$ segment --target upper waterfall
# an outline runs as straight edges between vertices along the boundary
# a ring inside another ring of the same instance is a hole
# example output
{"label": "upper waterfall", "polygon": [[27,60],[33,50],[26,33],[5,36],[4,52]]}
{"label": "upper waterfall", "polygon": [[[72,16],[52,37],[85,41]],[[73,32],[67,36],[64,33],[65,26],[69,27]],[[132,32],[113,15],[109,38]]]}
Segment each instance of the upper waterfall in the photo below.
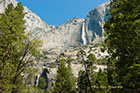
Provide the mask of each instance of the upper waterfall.
{"label": "upper waterfall", "polygon": [[85,22],[83,22],[82,31],[82,35],[83,45],[86,45],[87,44],[86,40],[85,27]]}

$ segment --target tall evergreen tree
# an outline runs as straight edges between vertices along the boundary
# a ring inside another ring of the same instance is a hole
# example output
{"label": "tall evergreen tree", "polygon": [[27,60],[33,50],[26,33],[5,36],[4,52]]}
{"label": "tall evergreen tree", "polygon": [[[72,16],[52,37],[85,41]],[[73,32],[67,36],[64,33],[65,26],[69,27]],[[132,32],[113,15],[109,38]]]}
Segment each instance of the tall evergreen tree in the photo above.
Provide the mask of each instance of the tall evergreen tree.
{"label": "tall evergreen tree", "polygon": [[57,72],[56,81],[55,79],[54,93],[65,93],[66,91],[65,89],[64,91],[65,85],[65,80],[66,74],[67,74],[65,65],[64,60],[61,60],[61,62],[58,68]]}
{"label": "tall evergreen tree", "polygon": [[[89,76],[88,69],[88,65],[85,63],[87,63],[84,58],[86,56],[86,52],[85,51],[81,49],[81,50],[78,51],[76,55],[79,60],[82,64],[84,64],[85,71],[85,75],[87,79],[89,87],[90,87],[90,92],[93,93],[93,92],[90,79]],[[87,87],[88,89],[88,86]]]}
{"label": "tall evergreen tree", "polygon": [[100,68],[98,73],[96,77],[96,85],[97,89],[96,87],[95,92],[100,93],[109,93],[110,89],[107,87],[109,86],[108,81],[107,75],[106,71],[102,71],[101,68]]}
{"label": "tall evergreen tree", "polygon": [[95,84],[93,82],[95,81],[90,79],[92,78],[93,80],[94,75],[92,74],[94,74],[93,70],[97,68],[94,66],[93,65],[96,61],[97,60],[94,54],[90,53],[87,57],[87,60],[83,59],[86,57],[86,52],[82,50],[79,50],[77,54],[78,61],[79,61],[84,65],[85,71],[80,71],[79,73],[78,80],[78,84],[79,92],[83,92],[81,91],[85,92],[89,92],[93,93],[93,87],[91,87]]}
{"label": "tall evergreen tree", "polygon": [[59,62],[61,62],[58,68],[57,73],[56,80],[55,81],[55,85],[53,91],[54,89],[53,93],[75,93],[75,85],[74,78],[72,72],[70,62],[68,65],[68,69],[66,68],[64,60],[63,59]]}
{"label": "tall evergreen tree", "polygon": [[[140,86],[140,0],[113,0],[110,5],[110,14],[111,16],[104,26],[106,32],[105,34],[107,37],[105,41],[107,43],[108,51],[109,55],[110,53],[110,60],[112,60],[108,62],[108,69],[115,68],[116,77],[114,78],[119,82],[120,82],[124,89],[126,89],[129,91],[133,90],[131,89],[137,90]],[[116,60],[114,63],[111,61]]]}
{"label": "tall evergreen tree", "polygon": [[81,71],[81,69],[78,74],[78,78],[77,82],[78,90],[79,93],[88,93],[89,91],[89,86],[87,78],[85,71]]}
{"label": "tall evergreen tree", "polygon": [[68,89],[70,92],[68,93],[75,93],[76,85],[76,81],[72,71],[71,64],[72,63],[68,62],[67,73],[67,79],[68,83],[67,81],[68,85]]}
{"label": "tall evergreen tree", "polygon": [[40,41],[34,39],[34,40],[29,39],[27,34],[25,34],[25,28],[26,28],[24,24],[25,24],[23,9],[24,9],[21,3],[18,3],[16,7],[13,7],[12,3],[8,5],[9,6],[5,9],[5,13],[1,14],[0,23],[0,86],[0,92],[11,92],[15,93],[19,92],[23,89],[27,82],[26,76],[27,78],[29,74],[32,69],[31,67],[32,63],[33,65],[32,56],[34,56],[38,53],[37,49],[40,42]]}

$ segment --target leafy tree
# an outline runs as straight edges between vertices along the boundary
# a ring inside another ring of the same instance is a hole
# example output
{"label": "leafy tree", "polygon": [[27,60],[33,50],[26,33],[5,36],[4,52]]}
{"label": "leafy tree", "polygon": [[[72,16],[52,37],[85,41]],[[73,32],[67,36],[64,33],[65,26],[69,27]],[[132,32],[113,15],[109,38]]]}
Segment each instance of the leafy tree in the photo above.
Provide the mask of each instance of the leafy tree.
{"label": "leafy tree", "polygon": [[[111,16],[104,26],[106,33],[105,31],[106,38],[105,42],[107,43],[108,51],[108,52],[110,55],[109,61],[108,64],[110,68],[108,69],[112,69],[115,68],[114,71],[116,75],[116,77],[115,78],[117,82],[120,82],[124,89],[126,89],[130,91],[133,89],[137,90],[140,86],[140,24],[140,0],[113,0],[110,5],[110,14]],[[117,60],[113,62],[112,62],[113,60]]]}
{"label": "leafy tree", "polygon": [[33,40],[29,38],[29,35],[32,35],[30,34],[25,34],[25,20],[23,19],[25,14],[23,13],[23,9],[24,9],[21,3],[18,3],[16,7],[13,7],[12,3],[8,5],[9,6],[5,9],[5,13],[1,14],[0,21],[0,86],[0,92],[10,92],[14,93],[21,92],[25,87],[28,82],[27,78],[30,78],[29,73],[34,71],[30,71],[33,70],[35,70],[31,67],[33,64],[33,56],[35,56],[38,54],[38,50],[37,49],[40,45],[40,41],[39,41],[35,39]]}

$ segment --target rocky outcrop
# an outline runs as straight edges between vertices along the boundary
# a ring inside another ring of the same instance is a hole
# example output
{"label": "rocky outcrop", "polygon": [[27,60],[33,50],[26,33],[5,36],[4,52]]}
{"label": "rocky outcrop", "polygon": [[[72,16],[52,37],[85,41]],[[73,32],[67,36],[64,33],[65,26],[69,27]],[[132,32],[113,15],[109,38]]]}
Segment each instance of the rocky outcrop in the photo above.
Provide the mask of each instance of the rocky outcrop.
{"label": "rocky outcrop", "polygon": [[106,16],[106,15],[108,12],[109,7],[106,6],[111,2],[109,1],[106,2],[98,6],[94,9],[91,10],[86,17],[85,21],[86,25],[86,29],[87,41],[88,44],[95,43],[96,43],[104,39],[103,34],[104,30],[103,27],[105,23],[105,21],[107,21],[109,16]]}
{"label": "rocky outcrop", "polygon": [[[96,8],[91,10],[88,14],[85,19],[75,17],[75,18],[69,20],[64,24],[61,25],[57,27],[53,26],[55,25],[50,25],[50,26],[41,19],[41,18],[31,11],[25,6],[24,5],[25,18],[24,18],[26,21],[26,30],[27,32],[31,30],[32,30],[34,36],[43,41],[43,45],[42,49],[49,55],[59,54],[72,47],[76,47],[80,46],[84,44],[82,36],[83,29],[84,27],[84,39],[86,42],[86,44],[89,44],[96,43],[104,39],[103,34],[104,31],[103,26],[106,20],[108,20],[108,17],[105,15],[108,13],[108,9],[107,5],[111,2],[107,2],[100,5]],[[14,3],[13,4],[15,7],[17,3],[16,0],[0,0],[0,13],[2,13],[4,12],[4,8],[10,3]],[[84,26],[82,25],[85,24]]]}
{"label": "rocky outcrop", "polygon": [[49,51],[45,54],[49,54],[49,52],[58,54],[63,52],[69,48],[72,47],[77,47],[81,45],[82,43],[81,35],[82,31],[81,33],[82,29],[82,23],[84,20],[85,19],[75,17],[75,18],[72,19],[67,21],[66,23],[59,26],[53,29],[48,32],[47,33],[43,39],[44,46],[45,48],[46,46],[45,51]]}
{"label": "rocky outcrop", "polygon": [[[77,47],[83,45],[85,45],[83,41],[86,41],[86,44],[98,43],[100,41],[104,40],[104,36],[103,35],[104,31],[103,26],[108,19],[109,16],[106,16],[107,13],[109,8],[106,6],[111,2],[109,1],[100,5],[94,9],[91,10],[86,17],[85,20],[80,18],[74,18],[70,20],[69,19],[66,23],[59,26],[55,28],[48,32],[47,33],[44,38],[43,41],[45,44],[44,49],[47,51],[46,54],[50,54],[49,55],[53,53],[54,54],[52,55],[61,53],[68,49],[72,47]],[[84,39],[86,39],[87,40],[83,40],[82,34],[84,30],[85,32]],[[86,25],[83,25],[84,24]]]}
{"label": "rocky outcrop", "polygon": [[[53,27],[54,29],[54,26],[50,26],[46,23],[38,16],[30,10],[25,6],[24,7],[25,17],[24,18],[26,21],[25,26],[26,24],[26,32],[32,31],[35,37],[38,37],[40,40],[42,36],[43,37],[44,34],[46,34],[46,32],[52,29]],[[15,7],[16,6],[18,2],[15,0],[0,0],[0,13],[3,13],[5,8],[6,8],[8,4],[12,3],[14,6]]]}
{"label": "rocky outcrop", "polygon": [[25,6],[24,5],[25,18],[24,19],[26,20],[26,24],[25,24],[27,28],[26,30],[28,31],[32,30],[33,34],[38,35],[36,36],[41,36],[45,34],[47,34],[45,33],[53,28],[53,27],[48,25],[48,24],[44,22],[41,18],[31,11]]}

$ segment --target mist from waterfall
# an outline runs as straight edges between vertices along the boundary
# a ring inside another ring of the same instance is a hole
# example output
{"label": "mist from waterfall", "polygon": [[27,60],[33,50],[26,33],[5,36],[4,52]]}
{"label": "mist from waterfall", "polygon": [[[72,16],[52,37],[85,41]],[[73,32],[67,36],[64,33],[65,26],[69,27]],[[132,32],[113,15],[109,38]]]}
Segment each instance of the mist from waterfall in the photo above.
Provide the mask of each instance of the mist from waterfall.
{"label": "mist from waterfall", "polygon": [[87,41],[86,43],[86,39],[85,28],[85,22],[83,22],[82,29],[82,35],[83,45],[86,45]]}
{"label": "mist from waterfall", "polygon": [[38,74],[36,82],[36,85],[34,86],[38,87],[39,80],[40,76],[40,74]]}

